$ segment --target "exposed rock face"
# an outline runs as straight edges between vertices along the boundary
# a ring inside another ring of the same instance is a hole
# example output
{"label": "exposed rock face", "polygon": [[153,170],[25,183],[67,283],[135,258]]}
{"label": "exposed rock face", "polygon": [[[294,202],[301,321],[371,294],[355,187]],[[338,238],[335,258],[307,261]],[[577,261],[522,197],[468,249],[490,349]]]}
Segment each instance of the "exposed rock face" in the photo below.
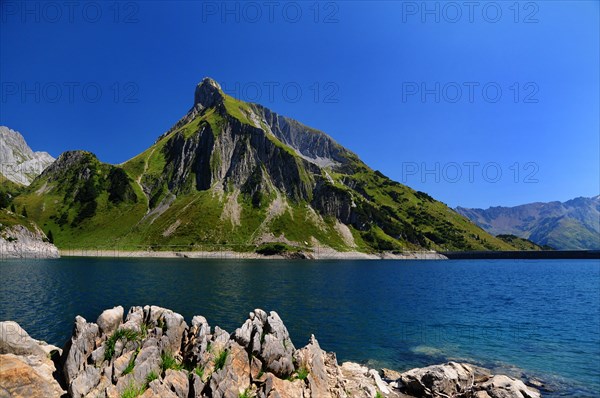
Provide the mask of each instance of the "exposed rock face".
{"label": "exposed rock face", "polygon": [[[21,221],[29,227],[22,225],[4,226],[0,220],[0,259],[15,258],[59,258],[59,252],[56,246],[48,242],[46,235],[34,224],[24,219]],[[6,210],[0,210],[0,212],[6,212]]]}
{"label": "exposed rock face", "polygon": [[29,185],[33,180],[36,177],[55,160],[52,156],[45,152],[35,152],[29,147],[20,133],[5,126],[0,126],[0,173],[13,182],[23,185]]}
{"label": "exposed rock face", "polygon": [[31,338],[16,322],[0,322],[0,397],[19,397],[28,398],[32,397],[57,398],[62,396],[64,392],[54,375],[56,369],[52,359],[60,356],[61,350],[56,347]]}
{"label": "exposed rock face", "polygon": [[[323,351],[314,335],[305,347],[296,350],[289,338],[288,331],[277,313],[255,309],[244,324],[231,335],[217,326],[212,329],[204,317],[195,316],[189,327],[181,315],[158,306],[132,307],[123,321],[123,307],[105,310],[94,324],[76,316],[73,335],[61,357],[63,375],[59,380],[68,388],[68,397],[87,398],[119,398],[125,396],[172,398],[237,398],[244,397],[267,398],[355,398],[449,397],[482,398],[540,398],[539,392],[516,379],[501,375],[492,376],[489,371],[466,364],[450,363],[400,373],[386,369],[381,373],[358,364],[347,362],[339,366],[335,354]],[[58,381],[53,378],[55,368],[46,354],[58,349],[32,339],[15,322],[2,322],[0,326],[0,396],[39,398],[59,397],[63,392]]]}

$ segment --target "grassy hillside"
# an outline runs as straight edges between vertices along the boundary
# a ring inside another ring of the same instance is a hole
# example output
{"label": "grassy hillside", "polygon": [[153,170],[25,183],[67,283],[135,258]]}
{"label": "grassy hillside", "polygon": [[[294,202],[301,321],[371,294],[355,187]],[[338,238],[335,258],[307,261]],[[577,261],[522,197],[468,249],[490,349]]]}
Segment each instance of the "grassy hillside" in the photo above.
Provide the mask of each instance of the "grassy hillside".
{"label": "grassy hillside", "polygon": [[427,195],[395,182],[364,164],[356,155],[342,147],[324,133],[278,115],[256,104],[248,104],[225,95],[215,82],[203,83],[197,88],[195,105],[186,116],[147,150],[120,166],[103,164],[91,153],[80,151],[65,153],[14,200],[19,209],[25,207],[29,215],[47,232],[51,229],[56,244],[63,248],[92,248],[97,247],[131,249],[150,246],[156,249],[211,249],[223,244],[234,250],[253,250],[264,242],[279,242],[298,247],[327,246],[338,250],[385,251],[420,250],[514,250],[514,244],[492,236],[442,203]]}
{"label": "grassy hillside", "polygon": [[504,241],[513,246],[518,250],[527,251],[555,250],[548,246],[541,246],[527,239],[521,238],[514,235],[506,234],[502,235],[497,235],[497,239],[498,238]]}

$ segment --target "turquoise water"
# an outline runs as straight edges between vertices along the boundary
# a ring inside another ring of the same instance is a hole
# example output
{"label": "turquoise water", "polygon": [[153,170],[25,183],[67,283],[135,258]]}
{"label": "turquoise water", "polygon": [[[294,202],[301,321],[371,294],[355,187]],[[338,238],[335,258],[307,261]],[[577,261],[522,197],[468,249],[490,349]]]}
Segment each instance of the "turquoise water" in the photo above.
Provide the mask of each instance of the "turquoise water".
{"label": "turquoise water", "polygon": [[212,326],[219,325],[230,332],[243,323],[249,311],[257,307],[278,312],[289,329],[296,347],[304,346],[313,332],[324,349],[337,352],[339,361],[350,360],[403,370],[451,359],[461,359],[543,380],[553,389],[544,396],[600,396],[600,264],[597,260],[391,261],[329,261],[187,260],[66,258],[58,260],[0,261],[0,320],[16,320],[35,338],[61,345],[69,338],[74,317],[79,314],[93,321],[104,308],[151,304],[169,308],[184,315],[189,322],[194,314],[205,315]]}

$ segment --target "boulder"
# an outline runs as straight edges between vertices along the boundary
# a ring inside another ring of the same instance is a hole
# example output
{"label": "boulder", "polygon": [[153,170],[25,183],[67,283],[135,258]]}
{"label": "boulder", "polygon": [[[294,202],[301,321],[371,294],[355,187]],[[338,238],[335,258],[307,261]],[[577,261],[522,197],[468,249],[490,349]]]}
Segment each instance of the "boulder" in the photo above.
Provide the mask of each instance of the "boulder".
{"label": "boulder", "polygon": [[105,310],[98,318],[96,322],[98,326],[101,333],[107,335],[111,334],[120,326],[123,321],[124,310],[122,306],[118,306],[111,309]]}
{"label": "boulder", "polygon": [[[502,375],[496,375],[477,385],[476,388],[479,393],[485,393],[491,398],[541,398],[540,392],[535,389],[527,386],[520,380],[514,379],[508,376]],[[481,397],[486,397],[482,394]]]}
{"label": "boulder", "polygon": [[48,345],[46,342],[33,339],[29,335],[18,323],[11,321],[7,321],[3,322],[0,322],[0,354],[29,355],[44,357],[58,353],[58,355],[62,354],[62,350],[52,345]]}
{"label": "boulder", "polygon": [[0,396],[4,397],[23,398],[59,398],[65,393],[58,383],[53,377],[54,365],[51,366],[40,357],[33,355],[23,356],[19,356],[12,354],[0,354]]}
{"label": "boulder", "polygon": [[400,379],[407,393],[411,395],[422,397],[436,397],[442,395],[453,396],[464,393],[472,388],[474,383],[475,373],[474,369],[468,365],[452,362],[441,365],[435,365],[423,368],[413,369],[401,374]]}

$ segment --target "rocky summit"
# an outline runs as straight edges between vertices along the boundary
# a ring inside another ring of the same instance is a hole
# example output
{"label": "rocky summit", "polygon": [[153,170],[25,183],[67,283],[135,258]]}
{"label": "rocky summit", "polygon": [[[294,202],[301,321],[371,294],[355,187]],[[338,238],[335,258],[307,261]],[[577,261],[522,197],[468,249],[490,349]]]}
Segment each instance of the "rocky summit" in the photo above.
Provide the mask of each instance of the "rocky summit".
{"label": "rocky summit", "polygon": [[540,398],[539,392],[521,381],[504,375],[492,375],[488,370],[467,364],[453,362],[410,370],[402,373],[387,369],[379,371],[351,362],[338,364],[335,354],[323,351],[314,335],[303,348],[296,348],[281,318],[273,311],[254,310],[240,328],[230,333],[216,326],[212,328],[203,316],[194,316],[189,326],[182,316],[170,310],[154,306],[132,307],[125,316],[123,307],[116,307],[102,312],[95,323],[76,316],[72,337],[62,350],[33,339],[15,322],[0,322],[0,397],[51,398],[55,397],[160,398],[214,397],[219,398],[355,398],[444,397],[501,398]]}
{"label": "rocky summit", "polygon": [[139,250],[150,247],[184,251],[215,250],[215,245],[227,245],[230,250],[245,251],[254,250],[265,244],[277,243],[286,249],[380,252],[464,250],[514,250],[513,246],[489,234],[450,208],[426,194],[403,185],[370,168],[353,153],[324,133],[257,104],[243,102],[225,94],[217,82],[206,77],[195,88],[191,109],[147,150],[120,165],[109,165],[101,162],[94,154],[83,151],[66,151],[13,201],[19,207],[27,207],[30,217],[45,229],[52,229],[58,247]]}
{"label": "rocky summit", "polygon": [[0,126],[0,174],[12,181],[21,185],[28,185],[47,167],[55,160],[51,155],[46,152],[34,152],[27,144],[24,138],[20,133],[5,126]]}

